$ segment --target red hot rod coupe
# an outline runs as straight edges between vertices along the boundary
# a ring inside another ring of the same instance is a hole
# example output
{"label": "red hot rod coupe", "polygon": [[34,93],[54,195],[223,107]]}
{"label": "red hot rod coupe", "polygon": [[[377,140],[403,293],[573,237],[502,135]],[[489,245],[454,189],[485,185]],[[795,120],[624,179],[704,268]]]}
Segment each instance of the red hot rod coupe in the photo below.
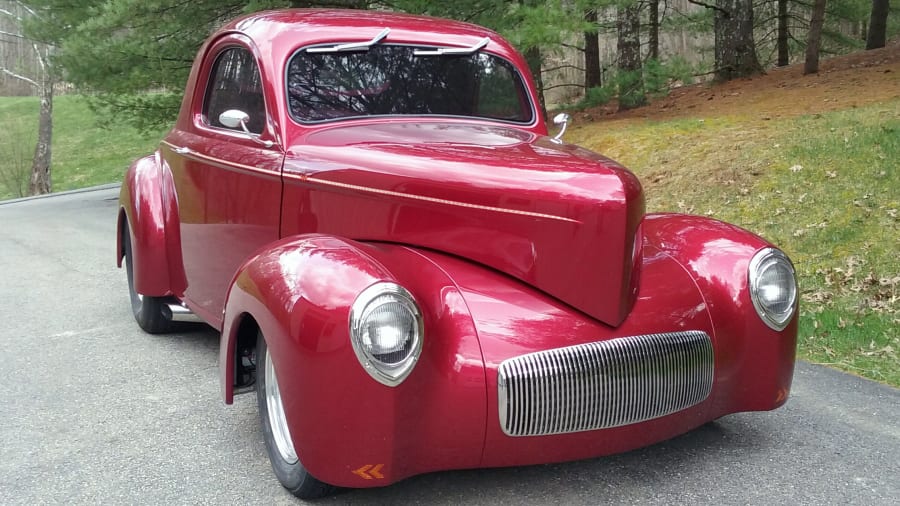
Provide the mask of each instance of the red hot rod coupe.
{"label": "red hot rod coupe", "polygon": [[179,321],[197,317],[221,332],[220,367],[224,400],[255,388],[268,455],[279,481],[298,497],[320,497],[335,487],[379,487],[415,474],[448,469],[524,465],[609,455],[665,440],[733,412],[774,409],[786,402],[793,374],[797,325],[797,289],[793,265],[780,250],[748,231],[714,220],[678,214],[645,214],[642,186],[631,172],[608,158],[548,136],[528,67],[514,48],[492,31],[460,22],[378,12],[288,9],[245,16],[222,27],[198,50],[176,124],[153,153],[130,166],[121,189],[117,254],[126,267],[134,316],[143,330],[163,333]]}

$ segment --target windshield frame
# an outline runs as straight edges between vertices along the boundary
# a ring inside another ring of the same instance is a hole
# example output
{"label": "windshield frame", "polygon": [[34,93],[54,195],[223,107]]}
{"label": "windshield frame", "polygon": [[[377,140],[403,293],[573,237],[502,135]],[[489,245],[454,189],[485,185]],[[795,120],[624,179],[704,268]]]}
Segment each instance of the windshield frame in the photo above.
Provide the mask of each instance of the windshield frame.
{"label": "windshield frame", "polygon": [[[390,118],[399,119],[438,119],[471,120],[512,125],[522,128],[532,127],[538,123],[539,115],[531,88],[518,66],[508,58],[494,51],[488,51],[485,47],[475,51],[471,54],[484,53],[507,64],[518,80],[523,96],[528,101],[528,109],[523,108],[522,112],[530,112],[529,120],[519,121],[481,116],[443,114],[375,114],[346,116],[316,120],[305,120],[295,116],[290,105],[289,76],[292,62],[299,54],[311,48],[332,46],[347,43],[346,41],[328,41],[302,46],[291,52],[284,65],[283,80],[283,93],[287,115],[294,124],[307,127],[344,121],[355,121]],[[408,47],[414,49],[434,50],[448,47],[443,45],[430,43],[391,42],[387,43],[381,42],[375,46],[387,46]],[[454,57],[450,55],[436,55],[432,56],[417,56],[421,58],[435,58]]]}

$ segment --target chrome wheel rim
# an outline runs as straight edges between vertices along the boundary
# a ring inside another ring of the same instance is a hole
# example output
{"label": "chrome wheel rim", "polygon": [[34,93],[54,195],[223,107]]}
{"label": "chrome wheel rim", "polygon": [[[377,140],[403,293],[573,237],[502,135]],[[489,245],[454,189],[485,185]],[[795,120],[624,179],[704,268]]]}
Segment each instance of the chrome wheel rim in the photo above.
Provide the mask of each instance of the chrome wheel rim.
{"label": "chrome wheel rim", "polygon": [[279,454],[288,464],[295,464],[298,460],[292,441],[286,420],[281,396],[273,363],[271,359],[271,355],[266,349],[265,366],[265,390],[269,424],[272,432],[275,445]]}

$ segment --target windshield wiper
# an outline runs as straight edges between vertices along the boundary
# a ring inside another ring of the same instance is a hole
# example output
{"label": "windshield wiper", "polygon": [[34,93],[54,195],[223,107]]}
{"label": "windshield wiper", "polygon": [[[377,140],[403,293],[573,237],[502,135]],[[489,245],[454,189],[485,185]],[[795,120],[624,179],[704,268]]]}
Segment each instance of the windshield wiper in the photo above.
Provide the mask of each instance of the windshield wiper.
{"label": "windshield wiper", "polygon": [[416,56],[430,56],[453,55],[467,55],[472,54],[486,46],[490,41],[489,37],[485,37],[472,46],[463,48],[458,48],[444,47],[431,50],[416,49],[413,53]]}
{"label": "windshield wiper", "polygon": [[306,53],[327,53],[349,51],[354,51],[367,50],[372,46],[378,43],[388,36],[391,30],[386,27],[371,40],[364,42],[358,42],[341,44],[332,46],[307,48]]}

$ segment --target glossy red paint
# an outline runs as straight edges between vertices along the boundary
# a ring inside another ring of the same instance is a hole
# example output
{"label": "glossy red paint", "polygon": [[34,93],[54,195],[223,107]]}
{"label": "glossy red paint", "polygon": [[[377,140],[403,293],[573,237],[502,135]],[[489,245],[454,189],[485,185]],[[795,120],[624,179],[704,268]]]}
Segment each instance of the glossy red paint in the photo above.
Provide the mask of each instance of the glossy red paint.
{"label": "glossy red paint", "polygon": [[[383,244],[363,244],[313,234],[280,243],[250,263],[261,265],[242,270],[232,304],[264,317],[258,323],[289,370],[304,371],[281,380],[294,403],[287,408],[299,435],[294,438],[302,461],[319,478],[338,485],[356,487],[380,486],[412,475],[444,469],[520,465],[577,459],[616,453],[662,441],[732,412],[773,409],[783,404],[790,387],[795,339],[790,330],[779,334],[743,315],[748,335],[715,326],[711,308],[729,303],[721,293],[739,289],[744,279],[721,279],[721,287],[700,292],[691,271],[647,238],[638,300],[628,318],[617,329],[603,324],[510,277],[440,253]],[[511,437],[501,433],[497,401],[497,367],[503,360],[531,352],[631,335],[701,329],[714,338],[716,373],[711,397],[695,407],[654,420],[610,429],[540,437]],[[346,321],[349,304],[361,289],[381,280],[396,281],[412,291],[425,315],[428,332],[422,359],[408,379],[396,389],[387,388],[368,377],[360,367],[346,367],[354,358],[345,326],[329,323]],[[384,462],[385,481],[371,482],[349,472],[367,462]],[[757,237],[738,231],[731,238],[752,255]],[[727,251],[713,261],[701,276],[719,276],[718,264],[732,261]],[[749,335],[755,338],[736,359],[732,349]],[[282,287],[285,279],[312,280],[307,287]],[[762,366],[772,378],[749,380]],[[221,363],[229,363],[228,346],[222,347]],[[226,334],[240,322],[237,317],[226,326]],[[317,434],[312,443],[301,434]],[[695,225],[702,227],[707,220],[696,219]]]}
{"label": "glossy red paint", "polygon": [[120,191],[120,210],[117,229],[117,263],[121,267],[124,254],[122,239],[125,224],[129,224],[128,229],[133,247],[133,257],[135,266],[134,281],[137,291],[143,295],[160,296],[173,295],[177,275],[173,275],[169,260],[168,236],[173,233],[173,225],[168,218],[169,202],[163,188],[165,182],[160,173],[161,160],[157,154],[144,157],[136,161],[128,171]]}
{"label": "glossy red paint", "polygon": [[[317,127],[301,125],[282,114],[287,111],[286,97],[282,90],[287,64],[291,55],[300,48],[325,43],[367,41],[387,26],[392,30],[386,41],[395,44],[419,44],[468,48],[486,36],[491,40],[482,51],[491,53],[510,61],[520,72],[533,104],[538,104],[536,90],[526,62],[513,47],[495,32],[472,24],[442,19],[383,12],[299,9],[256,13],[235,20],[223,27],[218,33],[243,33],[255,42],[261,64],[271,69],[265,73],[273,77],[266,87],[273,91],[275,101],[269,109],[278,113],[277,124],[284,146],[296,145],[296,137],[301,137]],[[535,114],[532,123],[518,127],[543,136],[548,132],[541,114]],[[188,90],[196,89],[189,79]],[[489,125],[497,122],[478,121]]]}
{"label": "glossy red paint", "polygon": [[[219,359],[224,400],[233,402],[237,345],[245,328],[262,331],[275,362],[293,443],[304,466],[318,479],[341,487],[383,486],[412,475],[437,470],[540,463],[606,455],[658,442],[735,411],[770,410],[784,403],[790,390],[796,341],[797,317],[780,333],[769,328],[757,317],[747,291],[748,262],[768,242],[739,228],[704,218],[680,215],[644,215],[643,192],[635,176],[615,162],[583,149],[550,140],[540,114],[528,125],[460,118],[376,117],[303,125],[288,117],[283,87],[286,64],[298,49],[315,44],[366,40],[389,25],[389,42],[463,47],[489,36],[488,50],[519,67],[532,101],[537,96],[523,59],[494,32],[463,23],[376,12],[292,10],[253,14],[227,24],[201,48],[190,75],[179,119],[156,153],[132,164],[121,190],[120,232],[127,219],[134,246],[136,291],[146,295],[177,297],[222,333]],[[698,329],[712,336],[716,366],[712,394],[700,404],[665,417],[616,428],[541,437],[509,437],[500,430],[497,368],[502,361],[531,352],[620,337]],[[349,341],[348,312],[358,293],[378,281],[393,281],[410,291],[423,312],[425,332],[422,354],[411,374],[395,388],[380,384],[365,372]],[[202,106],[216,57],[236,46],[250,52],[259,68],[267,118],[258,140],[234,130],[211,126]],[[383,479],[367,479],[360,469],[377,463]]]}
{"label": "glossy red paint", "polygon": [[639,181],[618,163],[582,149],[508,127],[449,124],[440,122],[386,123],[381,120],[339,125],[314,131],[289,148],[284,169],[285,186],[282,213],[282,236],[318,231],[359,240],[386,241],[409,244],[457,255],[509,274],[610,325],[623,321],[635,297],[632,282],[632,247],[637,226],[645,211]]}
{"label": "glossy red paint", "polygon": [[[220,363],[232,363],[233,348],[227,345],[245,315],[252,315],[265,335],[279,371],[296,372],[279,377],[296,449],[305,467],[318,478],[339,486],[377,486],[431,470],[478,467],[485,433],[486,403],[485,377],[477,335],[461,294],[444,272],[412,250],[394,245],[363,244],[323,235],[306,235],[278,242],[250,261],[241,269],[229,298]],[[376,382],[361,367],[350,344],[347,325],[349,308],[358,293],[378,280],[395,281],[413,292],[422,310],[429,336],[413,375],[394,389]],[[351,471],[366,463],[383,463],[384,480],[370,482]]]}
{"label": "glossy red paint", "polygon": [[[774,331],[757,318],[749,296],[747,270],[752,255],[770,244],[763,239],[731,224],[695,216],[671,214],[655,214],[646,216],[643,226],[646,242],[654,245],[661,251],[679,261],[689,273],[707,300],[716,335],[722,337],[717,349],[717,373],[720,367],[723,374],[729,374],[732,396],[721,398],[722,407],[732,412],[772,409],[782,404],[787,398],[793,374],[799,313],[795,312],[793,319],[783,331]],[[772,405],[769,395],[755,395],[761,391],[778,391],[780,400],[777,405]],[[732,368],[731,364],[741,364],[740,368]]]}

